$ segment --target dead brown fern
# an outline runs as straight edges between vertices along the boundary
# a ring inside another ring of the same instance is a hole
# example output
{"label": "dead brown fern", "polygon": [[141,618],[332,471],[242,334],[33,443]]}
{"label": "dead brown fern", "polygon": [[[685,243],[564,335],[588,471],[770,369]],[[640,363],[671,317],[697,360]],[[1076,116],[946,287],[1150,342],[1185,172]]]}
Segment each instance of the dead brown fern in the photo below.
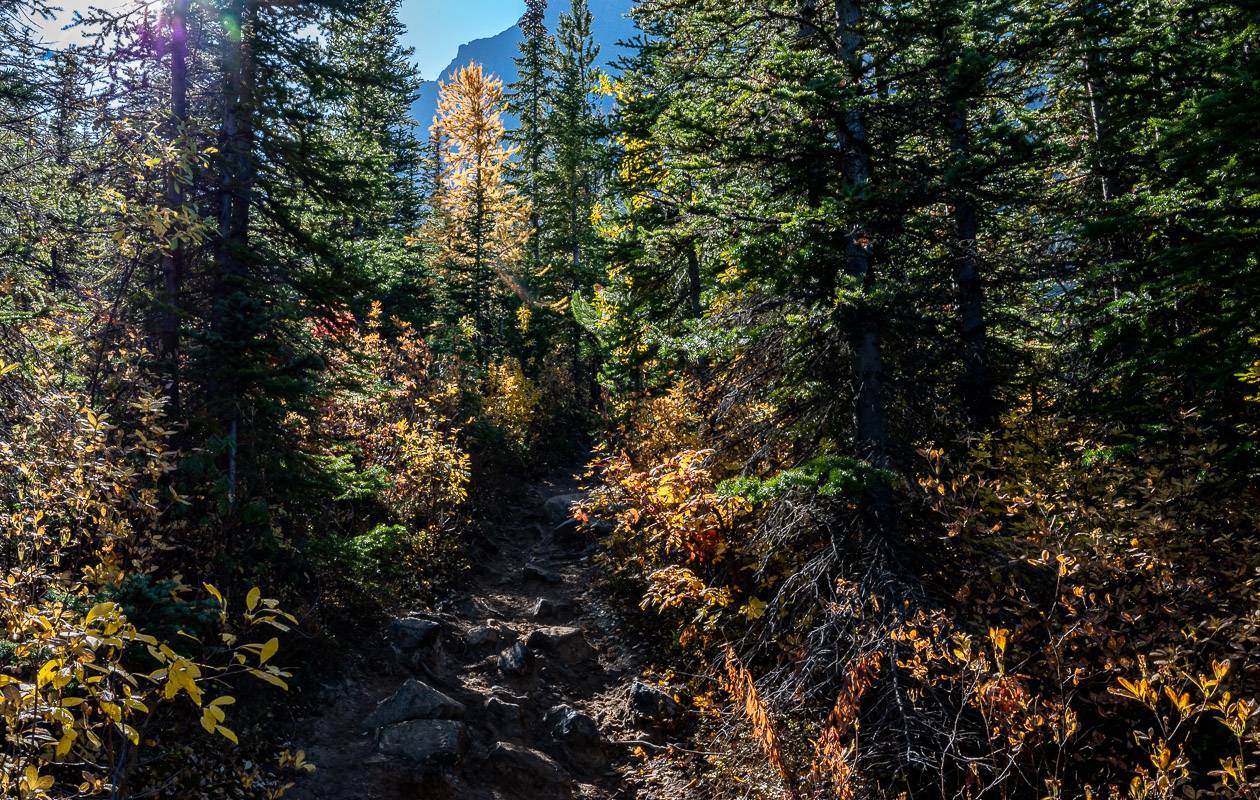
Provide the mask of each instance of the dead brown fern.
{"label": "dead brown fern", "polygon": [[725,649],[725,673],[721,681],[724,689],[733,699],[742,704],[745,715],[748,719],[769,763],[781,777],[784,800],[799,800],[795,771],[788,766],[776,724],[770,717],[767,706],[756,689],[752,676],[739,659],[733,648],[727,645]]}
{"label": "dead brown fern", "polygon": [[[882,656],[881,652],[871,652],[857,659],[848,667],[844,686],[838,695],[815,746],[815,752],[811,767],[811,778],[819,783],[828,778],[833,787],[835,800],[852,800],[856,797],[853,758],[855,752],[861,699],[878,677]],[[846,741],[851,739],[853,744],[846,746]]]}

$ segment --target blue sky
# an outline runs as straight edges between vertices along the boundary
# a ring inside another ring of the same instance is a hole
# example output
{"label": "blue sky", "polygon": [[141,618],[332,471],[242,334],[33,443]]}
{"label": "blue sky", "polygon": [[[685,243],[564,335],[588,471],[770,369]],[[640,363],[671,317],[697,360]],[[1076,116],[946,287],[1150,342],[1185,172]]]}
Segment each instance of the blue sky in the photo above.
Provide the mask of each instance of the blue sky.
{"label": "blue sky", "polygon": [[[408,29],[405,45],[415,48],[415,58],[424,78],[433,80],[455,56],[460,44],[479,38],[495,35],[515,23],[524,11],[524,0],[403,0],[401,17]],[[63,17],[67,20],[73,10],[91,7],[117,8],[126,4],[126,0],[61,0],[55,4],[63,8]],[[65,41],[73,37],[57,29],[59,24],[45,24],[45,36],[55,41]]]}
{"label": "blue sky", "polygon": [[403,0],[401,17],[408,29],[406,45],[415,48],[415,58],[424,78],[431,80],[454,58],[460,44],[476,39],[494,35],[513,25],[524,11],[524,0]]}

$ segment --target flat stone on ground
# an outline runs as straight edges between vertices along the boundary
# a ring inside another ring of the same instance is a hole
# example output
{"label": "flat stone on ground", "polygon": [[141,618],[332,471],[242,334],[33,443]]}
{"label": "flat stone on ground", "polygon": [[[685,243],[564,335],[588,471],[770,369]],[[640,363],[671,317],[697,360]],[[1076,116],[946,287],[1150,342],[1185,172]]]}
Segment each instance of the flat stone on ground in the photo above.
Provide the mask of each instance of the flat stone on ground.
{"label": "flat stone on ground", "polygon": [[488,757],[490,765],[504,782],[521,789],[529,788],[537,792],[539,798],[567,797],[570,793],[564,773],[557,763],[544,753],[521,746],[498,741],[491,750]]}
{"label": "flat stone on ground", "polygon": [[628,707],[631,717],[638,723],[668,724],[676,721],[683,711],[669,690],[637,680],[631,685],[628,697]]}
{"label": "flat stone on ground", "polygon": [[389,627],[390,638],[395,647],[404,652],[409,652],[435,643],[440,633],[441,625],[437,621],[416,617],[407,617],[393,620]]}
{"label": "flat stone on ground", "polygon": [[571,493],[553,496],[544,502],[543,509],[544,514],[550,524],[554,526],[572,517],[572,506],[586,497],[581,493]]}
{"label": "flat stone on ground", "polygon": [[527,639],[527,644],[531,649],[552,655],[564,664],[574,665],[590,658],[595,654],[580,628],[565,626],[554,626],[535,629]]}
{"label": "flat stone on ground", "polygon": [[426,769],[454,764],[460,760],[468,748],[469,740],[467,728],[462,722],[450,720],[411,720],[390,725],[382,729],[378,746],[381,752],[388,755],[407,759]]}
{"label": "flat stone on ground", "polygon": [[545,620],[563,618],[573,615],[576,611],[576,604],[570,600],[555,600],[548,598],[539,598],[531,610],[531,616],[538,620]]}
{"label": "flat stone on ground", "polygon": [[415,679],[407,679],[394,694],[382,701],[363,723],[364,728],[373,729],[404,721],[426,719],[461,719],[465,713],[465,706],[425,683]]}

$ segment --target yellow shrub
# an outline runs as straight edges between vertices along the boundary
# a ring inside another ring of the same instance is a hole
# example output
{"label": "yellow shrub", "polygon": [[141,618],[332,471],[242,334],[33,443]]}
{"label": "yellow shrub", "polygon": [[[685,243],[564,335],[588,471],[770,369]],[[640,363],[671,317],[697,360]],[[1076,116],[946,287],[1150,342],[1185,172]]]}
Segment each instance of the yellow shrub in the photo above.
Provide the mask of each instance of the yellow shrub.
{"label": "yellow shrub", "polygon": [[489,365],[482,398],[482,409],[485,416],[504,432],[511,444],[518,449],[526,448],[534,431],[533,427],[541,398],[539,390],[530,379],[526,377],[518,360],[512,357]]}
{"label": "yellow shrub", "polygon": [[[165,483],[177,456],[170,449],[161,400],[141,390],[129,405],[128,422],[117,422],[82,396],[60,388],[55,375],[36,365],[24,369],[0,362],[0,394],[18,414],[6,420],[0,440],[0,472],[12,478],[0,484],[0,625],[4,648],[0,650],[0,796],[32,799],[121,794],[142,749],[167,747],[151,723],[159,706],[180,706],[199,715],[205,732],[236,742],[236,734],[226,724],[231,695],[211,695],[226,690],[233,675],[247,675],[284,688],[287,675],[271,662],[279,646],[278,638],[257,641],[256,633],[268,628],[286,630],[292,618],[255,588],[246,596],[240,632],[231,632],[225,600],[214,587],[205,587],[217,604],[222,642],[215,643],[213,659],[200,659],[188,654],[204,648],[190,634],[166,643],[139,629],[106,593],[129,576],[146,574],[169,544],[162,538],[164,510],[181,501]],[[153,663],[140,669],[137,649],[146,650]]]}
{"label": "yellow shrub", "polygon": [[[1255,601],[1260,550],[1255,545],[1254,491],[1220,491],[1222,448],[1190,411],[1176,417],[1177,446],[1148,442],[1137,448],[1111,445],[1106,431],[1078,432],[1056,418],[1038,418],[1019,410],[969,454],[965,471],[954,466],[941,448],[924,450],[927,467],[918,480],[920,513],[946,533],[941,575],[953,574],[961,562],[975,569],[972,578],[957,587],[951,610],[918,620],[898,638],[913,653],[898,664],[930,692],[949,686],[980,716],[996,754],[1013,764],[1055,759],[1075,783],[1092,782],[1099,797],[1248,797],[1260,790],[1260,730],[1254,710],[1260,686],[1254,670],[1237,668],[1260,641],[1260,620]],[[1037,613],[1027,610],[1029,587],[1040,587]],[[968,622],[989,636],[962,633]],[[1005,572],[996,565],[1019,564],[1018,572]]]}
{"label": "yellow shrub", "polygon": [[440,378],[432,354],[422,337],[408,323],[391,319],[394,334],[384,336],[381,306],[376,302],[362,327],[349,318],[324,325],[336,342],[329,355],[335,362],[335,373],[356,375],[353,385],[338,387],[325,407],[320,421],[321,431],[341,447],[350,446],[361,469],[378,469],[391,481],[384,497],[402,521],[424,525],[442,522],[466,499],[470,459],[459,443],[459,427],[454,423],[459,395],[458,378]]}
{"label": "yellow shrub", "polygon": [[[141,568],[155,550],[165,545],[156,535],[158,518],[175,499],[164,487],[165,476],[174,468],[175,454],[169,450],[162,401],[150,393],[141,393],[131,404],[132,418],[127,425],[115,424],[105,412],[90,408],[87,399],[58,388],[56,377],[40,367],[21,373],[13,371],[1,380],[21,396],[20,421],[15,419],[0,442],[0,472],[11,477],[0,486],[0,502],[9,513],[6,521],[10,534],[0,545],[5,561],[24,570],[37,597],[42,594],[51,575],[42,571],[57,568],[65,558],[87,569],[91,582],[98,586],[117,579],[124,567]],[[146,532],[143,538],[133,536],[138,529]]]}
{"label": "yellow shrub", "polygon": [[384,467],[393,480],[385,495],[402,518],[434,520],[441,518],[466,500],[470,457],[460,446],[455,433],[441,428],[442,418],[419,415],[417,420],[401,419],[391,425],[372,433],[368,440],[371,465]]}
{"label": "yellow shrub", "polygon": [[620,454],[598,461],[604,485],[598,489],[582,513],[586,515],[607,516],[615,521],[617,538],[630,543],[647,565],[665,564],[676,561],[689,566],[708,565],[722,559],[729,548],[729,535],[742,515],[749,510],[747,502],[738,496],[719,495],[708,463],[713,451],[685,450],[648,469],[636,469],[626,454]]}
{"label": "yellow shrub", "polygon": [[680,377],[666,394],[633,404],[628,409],[619,409],[629,420],[626,426],[625,437],[632,447],[636,460],[642,462],[658,461],[681,451],[699,449],[697,432],[701,421],[700,387],[690,378]]}

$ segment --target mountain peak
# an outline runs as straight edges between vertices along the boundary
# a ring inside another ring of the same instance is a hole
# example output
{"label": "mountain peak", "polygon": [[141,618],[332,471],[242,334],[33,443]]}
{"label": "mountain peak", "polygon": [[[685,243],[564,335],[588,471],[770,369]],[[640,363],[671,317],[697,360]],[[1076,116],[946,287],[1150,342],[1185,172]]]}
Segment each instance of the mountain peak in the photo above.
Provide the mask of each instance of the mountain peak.
{"label": "mountain peak", "polygon": [[[523,35],[518,22],[500,33],[461,44],[454,59],[438,76],[438,80],[449,80],[458,68],[473,62],[480,63],[486,71],[503,80],[506,87],[518,78],[514,60],[518,54]],[[633,37],[636,31],[629,14],[634,0],[591,0],[592,34],[595,41],[600,47],[600,62],[606,69],[626,51],[617,44]],[[426,80],[421,87],[418,98],[412,107],[413,118],[427,130],[436,112],[438,88],[437,80]],[[569,2],[549,2],[545,18],[548,30],[554,33],[561,13],[568,10]],[[510,119],[506,122],[511,127],[515,121]]]}

